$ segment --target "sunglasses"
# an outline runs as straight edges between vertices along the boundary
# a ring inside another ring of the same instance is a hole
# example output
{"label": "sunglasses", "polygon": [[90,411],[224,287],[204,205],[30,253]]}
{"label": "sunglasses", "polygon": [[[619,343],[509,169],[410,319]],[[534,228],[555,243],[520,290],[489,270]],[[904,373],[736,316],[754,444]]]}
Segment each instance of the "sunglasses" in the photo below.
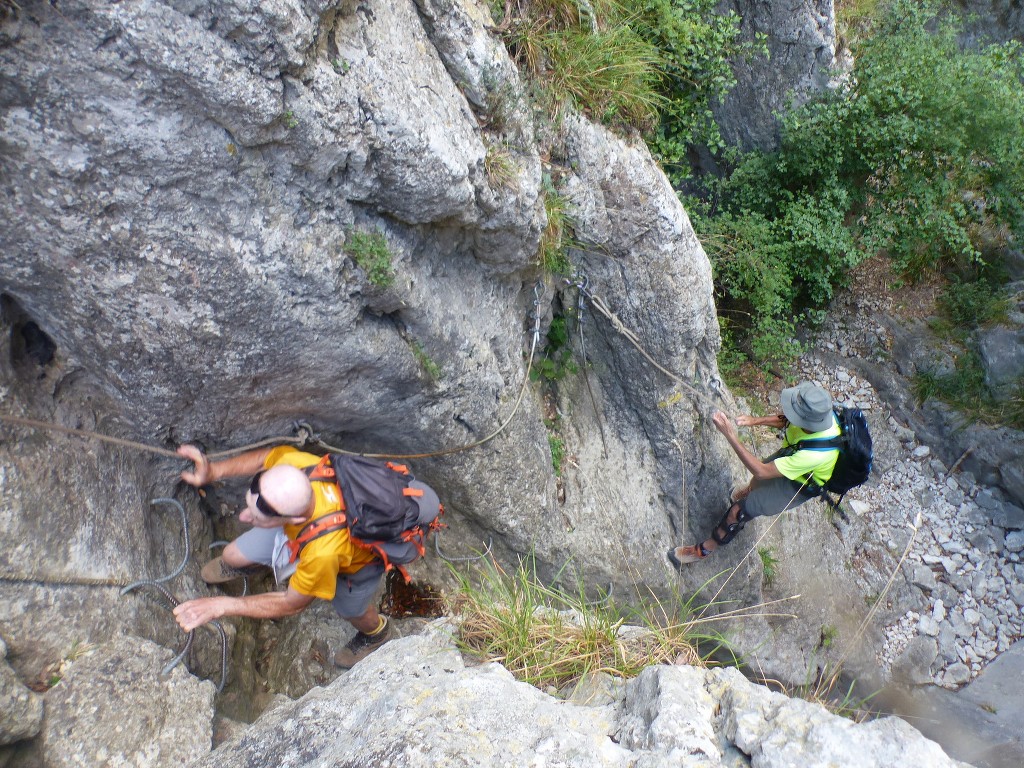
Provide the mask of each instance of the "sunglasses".
{"label": "sunglasses", "polygon": [[281,517],[282,515],[278,512],[261,496],[259,484],[260,484],[260,479],[266,470],[261,470],[253,476],[249,489],[255,498],[255,505],[257,510],[270,517]]}

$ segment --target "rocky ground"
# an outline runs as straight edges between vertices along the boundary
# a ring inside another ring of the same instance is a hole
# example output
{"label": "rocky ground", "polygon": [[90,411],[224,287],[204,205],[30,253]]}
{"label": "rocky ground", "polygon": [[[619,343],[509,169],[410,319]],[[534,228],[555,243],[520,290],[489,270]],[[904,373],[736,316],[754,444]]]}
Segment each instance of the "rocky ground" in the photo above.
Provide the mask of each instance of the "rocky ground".
{"label": "rocky ground", "polygon": [[[969,472],[960,472],[957,461],[948,467],[904,425],[891,416],[868,381],[854,373],[858,356],[884,363],[888,343],[885,330],[877,321],[877,312],[927,312],[935,292],[923,286],[916,297],[896,299],[883,280],[867,277],[857,290],[837,302],[835,314],[821,331],[812,350],[799,363],[799,375],[827,387],[838,402],[881,414],[902,449],[870,483],[848,494],[849,507],[861,517],[897,558],[907,549],[902,569],[918,598],[918,605],[886,628],[886,642],[878,653],[879,663],[888,669],[898,664],[909,670],[912,684],[932,683],[955,690],[977,676],[986,665],[1022,636],[1022,613],[1024,609],[1024,510],[1007,501],[998,490],[982,487]],[[835,362],[844,358],[852,360],[849,368]]]}

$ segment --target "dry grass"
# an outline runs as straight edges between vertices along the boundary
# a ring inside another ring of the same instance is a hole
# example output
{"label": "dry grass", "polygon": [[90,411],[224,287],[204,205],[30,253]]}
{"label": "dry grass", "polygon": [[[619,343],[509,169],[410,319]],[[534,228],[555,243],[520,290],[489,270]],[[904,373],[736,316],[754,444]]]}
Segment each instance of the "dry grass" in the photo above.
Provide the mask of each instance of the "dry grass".
{"label": "dry grass", "polygon": [[664,663],[703,664],[692,625],[681,623],[666,627],[655,626],[629,627],[609,599],[589,603],[581,590],[576,594],[542,584],[529,564],[521,565],[515,573],[508,573],[491,560],[477,571],[473,583],[465,574],[458,574],[461,589],[450,600],[450,612],[459,618],[459,643],[464,652],[482,660],[501,663],[519,680],[539,686],[561,689],[589,674],[601,672],[624,678],[635,676],[647,666]]}

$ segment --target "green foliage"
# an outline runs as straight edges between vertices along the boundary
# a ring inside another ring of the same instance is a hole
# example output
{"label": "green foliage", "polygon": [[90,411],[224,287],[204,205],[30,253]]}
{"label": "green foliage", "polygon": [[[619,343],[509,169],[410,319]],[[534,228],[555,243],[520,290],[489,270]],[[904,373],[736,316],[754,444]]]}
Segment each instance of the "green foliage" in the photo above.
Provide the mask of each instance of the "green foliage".
{"label": "green foliage", "polygon": [[827,649],[831,648],[838,636],[838,629],[833,625],[824,625],[821,627],[820,644],[822,648]]}
{"label": "green foliage", "polygon": [[547,225],[541,237],[539,253],[540,264],[549,273],[560,276],[569,276],[573,270],[568,255],[568,243],[567,230],[569,223],[567,211],[567,201],[557,192],[549,175],[545,174],[543,181],[544,204],[547,221]]}
{"label": "green foliage", "polygon": [[873,34],[855,47],[855,68],[845,87],[788,112],[782,121],[779,151],[731,157],[733,172],[711,190],[714,205],[693,206],[694,224],[713,263],[721,310],[730,318],[730,332],[739,349],[756,361],[784,360],[794,349],[790,341],[793,323],[825,306],[853,266],[880,250],[890,255],[899,271],[912,278],[937,269],[958,274],[976,270],[1024,231],[1024,65],[1017,43],[962,50],[952,20],[939,20],[935,8],[909,0],[896,0],[875,16]]}
{"label": "green foliage", "polygon": [[994,324],[1005,320],[1010,307],[1010,303],[997,284],[984,277],[974,281],[962,281],[956,278],[946,285],[938,303],[944,323],[935,329],[950,337],[963,339],[967,332],[980,327]]}
{"label": "green foliage", "polygon": [[952,406],[973,420],[995,425],[1004,425],[1024,430],[1024,376],[1019,380],[1012,396],[1007,399],[997,399],[986,383],[984,371],[979,355],[974,349],[967,346],[955,360],[954,370],[949,373],[921,370],[916,373],[912,384],[915,397],[920,403],[933,398],[940,400]]}
{"label": "green foliage", "polygon": [[512,187],[518,174],[511,150],[507,143],[499,142],[487,142],[486,151],[484,162],[484,167],[490,184],[495,187]]}
{"label": "green foliage", "polygon": [[393,256],[383,233],[378,229],[372,232],[368,232],[352,229],[347,231],[344,249],[347,254],[352,257],[356,264],[364,270],[370,283],[379,287],[387,287],[393,284],[395,275],[392,265]]}
{"label": "green foliage", "polygon": [[282,114],[282,120],[286,128],[293,129],[297,127],[299,123],[292,110],[288,110]]}
{"label": "green foliage", "polygon": [[722,143],[710,110],[711,101],[722,97],[736,83],[729,59],[765,50],[762,43],[748,44],[739,42],[739,18],[735,13],[717,14],[714,0],[505,0],[493,0],[490,11],[516,64],[544,90],[538,101],[549,104],[554,111],[567,102],[605,124],[629,126],[648,132],[652,147],[669,168],[682,169],[687,145],[698,142],[717,147]]}
{"label": "green foliage", "polygon": [[658,127],[647,136],[652,151],[659,157],[673,182],[679,183],[689,175],[686,154],[690,145],[701,144],[717,152],[725,147],[710,108],[714,101],[723,99],[736,83],[732,62],[744,57],[767,56],[763,39],[747,42],[740,41],[740,18],[734,11],[720,12],[716,0],[633,0],[627,4],[633,16],[632,25],[642,37],[655,45],[661,57],[660,93],[664,97]]}
{"label": "green foliage", "polygon": [[566,101],[596,119],[611,123],[653,127],[661,99],[657,90],[660,77],[658,51],[632,29],[628,9],[612,0],[578,4],[572,0],[506,0],[501,9],[492,8],[492,15],[503,22],[500,26],[505,44],[518,67],[547,92],[540,100],[550,103],[555,111]]}
{"label": "green foliage", "polygon": [[554,472],[557,477],[561,477],[562,471],[562,467],[565,457],[565,449],[564,440],[558,435],[553,433],[549,433],[548,438],[552,465]]}
{"label": "green foliage", "polygon": [[546,337],[546,345],[543,356],[535,361],[530,377],[535,381],[545,381],[551,383],[559,381],[567,376],[578,372],[578,367],[573,358],[572,348],[570,343],[567,318],[563,315],[554,315]]}
{"label": "green foliage", "polygon": [[775,557],[774,550],[769,547],[758,547],[758,553],[762,566],[763,583],[765,587],[771,587],[778,573],[778,568],[779,560]]}
{"label": "green foliage", "polygon": [[418,341],[411,338],[408,342],[411,350],[426,375],[433,381],[439,380],[441,370],[439,366],[429,355]]}

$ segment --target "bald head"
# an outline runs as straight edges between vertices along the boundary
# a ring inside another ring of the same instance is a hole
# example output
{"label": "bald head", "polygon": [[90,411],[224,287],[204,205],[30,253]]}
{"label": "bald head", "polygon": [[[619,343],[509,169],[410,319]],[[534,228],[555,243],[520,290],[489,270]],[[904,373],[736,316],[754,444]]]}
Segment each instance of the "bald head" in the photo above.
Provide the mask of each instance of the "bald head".
{"label": "bald head", "polygon": [[280,515],[286,517],[305,517],[310,510],[313,496],[311,484],[305,473],[296,467],[288,465],[277,465],[265,471],[260,478],[259,484],[260,496]]}

